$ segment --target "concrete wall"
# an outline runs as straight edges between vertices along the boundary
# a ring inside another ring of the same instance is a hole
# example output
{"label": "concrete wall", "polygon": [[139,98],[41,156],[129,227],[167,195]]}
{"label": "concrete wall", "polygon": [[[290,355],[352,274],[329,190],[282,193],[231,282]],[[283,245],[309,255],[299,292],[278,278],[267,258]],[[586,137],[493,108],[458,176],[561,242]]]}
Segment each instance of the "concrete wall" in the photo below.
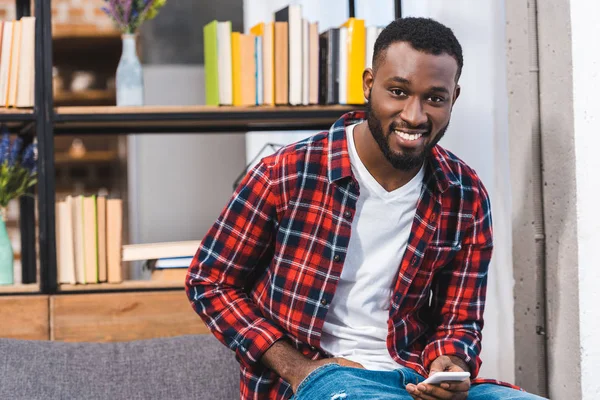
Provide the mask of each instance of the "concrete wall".
{"label": "concrete wall", "polygon": [[[577,195],[578,252],[577,256],[579,268],[579,304],[581,367],[581,386],[584,400],[600,399],[600,380],[597,375],[600,364],[600,342],[598,341],[600,329],[600,290],[598,286],[600,279],[600,272],[597,254],[600,237],[600,218],[598,214],[598,200],[600,196],[600,158],[597,153],[600,146],[600,78],[600,49],[597,45],[597,36],[600,26],[598,19],[600,12],[600,3],[578,0],[571,0],[570,7],[572,34],[573,80],[573,94]],[[595,49],[591,51],[595,43]]]}
{"label": "concrete wall", "polygon": [[[505,59],[504,6],[501,0],[478,2],[466,0],[455,0],[451,2],[440,0],[404,0],[403,9],[405,15],[428,16],[439,20],[453,29],[464,47],[465,65],[461,82],[463,91],[453,113],[452,123],[442,144],[455,152],[477,170],[491,194],[494,217],[496,248],[491,266],[488,293],[488,301],[485,313],[486,325],[484,329],[482,376],[514,381],[513,292],[510,215],[511,211],[509,178],[507,97]],[[303,5],[303,14],[307,19],[320,22],[319,31],[342,24],[347,18],[347,1],[339,0],[325,2],[314,0],[306,0],[296,2]],[[356,1],[356,16],[366,20],[367,25],[387,25],[394,17],[394,1],[378,1],[378,7],[369,6],[370,1]],[[272,0],[258,1],[246,0],[244,4],[244,26],[249,27],[258,22],[271,20],[273,11],[290,3],[284,0]],[[265,143],[289,143],[313,133],[309,132],[291,133],[248,133],[247,138],[247,159],[255,156]]]}

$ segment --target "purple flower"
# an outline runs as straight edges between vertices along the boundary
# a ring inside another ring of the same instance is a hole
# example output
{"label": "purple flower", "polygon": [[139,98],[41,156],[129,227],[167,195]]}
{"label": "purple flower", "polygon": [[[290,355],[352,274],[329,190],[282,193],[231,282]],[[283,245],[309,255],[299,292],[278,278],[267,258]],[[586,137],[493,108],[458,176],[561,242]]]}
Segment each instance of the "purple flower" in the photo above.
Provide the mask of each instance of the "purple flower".
{"label": "purple flower", "polygon": [[27,169],[32,173],[34,173],[36,169],[36,159],[37,147],[35,143],[31,143],[25,150],[22,159],[21,166]]}
{"label": "purple flower", "polygon": [[10,136],[5,126],[2,130],[3,130],[3,134],[2,138],[0,142],[0,164],[2,164],[6,161],[7,161],[9,157],[10,141]]}
{"label": "purple flower", "polygon": [[23,139],[19,137],[17,137],[14,141],[10,150],[10,152],[8,160],[8,165],[10,166],[14,166],[16,161],[17,161],[19,155],[23,144]]}

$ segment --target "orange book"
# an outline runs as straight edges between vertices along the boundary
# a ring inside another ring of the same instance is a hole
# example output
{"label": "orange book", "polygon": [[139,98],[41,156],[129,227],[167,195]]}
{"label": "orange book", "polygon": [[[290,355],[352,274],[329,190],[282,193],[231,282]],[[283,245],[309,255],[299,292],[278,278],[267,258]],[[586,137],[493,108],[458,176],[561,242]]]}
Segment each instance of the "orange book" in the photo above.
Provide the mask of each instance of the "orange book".
{"label": "orange book", "polygon": [[287,105],[289,101],[288,85],[289,85],[288,79],[289,75],[288,64],[288,53],[289,49],[288,38],[288,22],[274,22],[274,60],[275,66],[274,70],[275,80],[275,104],[280,105]]}
{"label": "orange book", "polygon": [[242,34],[238,32],[232,32],[232,61],[233,83],[233,106],[250,106],[256,104],[256,73],[255,50],[255,36]]}
{"label": "orange book", "polygon": [[263,41],[262,48],[262,66],[263,100],[263,104],[268,105],[275,105],[274,98],[275,79],[274,72],[274,26],[272,22],[269,23],[259,23],[250,29],[250,33],[257,36],[261,36]]}
{"label": "orange book", "polygon": [[362,75],[365,69],[366,47],[366,37],[365,22],[361,19],[351,18],[342,26],[348,28],[348,35],[347,46],[348,50],[347,85],[347,104],[364,104],[365,100],[362,85]]}

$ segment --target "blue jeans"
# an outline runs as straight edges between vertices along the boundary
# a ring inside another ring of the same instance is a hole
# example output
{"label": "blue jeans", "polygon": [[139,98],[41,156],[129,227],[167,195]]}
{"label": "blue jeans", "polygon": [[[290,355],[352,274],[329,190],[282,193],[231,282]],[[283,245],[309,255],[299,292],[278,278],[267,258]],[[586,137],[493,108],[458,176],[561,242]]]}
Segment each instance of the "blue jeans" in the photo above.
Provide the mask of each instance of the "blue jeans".
{"label": "blue jeans", "polygon": [[[412,400],[411,396],[405,389],[406,385],[410,383],[417,384],[425,379],[411,369],[403,367],[394,371],[373,371],[347,367],[343,367],[337,364],[328,364],[318,368],[303,380],[299,386],[293,400],[356,400],[360,399],[369,400]],[[468,396],[468,400],[530,400],[543,399],[538,396],[506,387],[492,384],[473,385]]]}

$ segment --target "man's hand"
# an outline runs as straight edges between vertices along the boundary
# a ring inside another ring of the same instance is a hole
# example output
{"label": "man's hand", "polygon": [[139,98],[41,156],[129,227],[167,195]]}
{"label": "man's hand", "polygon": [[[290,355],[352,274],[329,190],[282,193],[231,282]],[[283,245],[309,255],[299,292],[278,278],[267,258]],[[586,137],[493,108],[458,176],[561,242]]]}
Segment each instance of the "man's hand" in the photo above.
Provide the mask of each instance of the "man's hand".
{"label": "man's hand", "polygon": [[364,368],[361,364],[342,358],[328,358],[315,361],[307,359],[290,344],[283,339],[273,344],[262,357],[261,362],[270,369],[276,372],[282,378],[291,385],[293,392],[296,393],[298,387],[303,380],[312,372],[322,365],[331,364],[335,363],[345,367]]}
{"label": "man's hand", "polygon": [[[417,385],[412,384],[408,384],[406,388],[409,394],[416,400],[462,400],[466,399],[470,388],[470,382],[468,379],[461,382],[444,382],[438,385],[425,384],[421,383]],[[461,359],[455,356],[440,356],[431,364],[430,371],[430,376],[437,372],[470,372],[466,363]]]}

